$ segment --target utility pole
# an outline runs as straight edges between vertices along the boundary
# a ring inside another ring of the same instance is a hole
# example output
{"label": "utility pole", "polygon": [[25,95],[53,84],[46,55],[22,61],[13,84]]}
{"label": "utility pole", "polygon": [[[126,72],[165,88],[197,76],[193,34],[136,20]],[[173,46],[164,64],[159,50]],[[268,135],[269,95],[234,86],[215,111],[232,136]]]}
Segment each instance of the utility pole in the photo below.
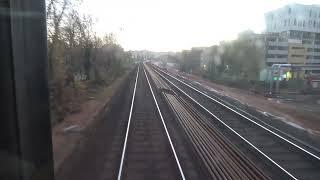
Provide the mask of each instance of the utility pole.
{"label": "utility pole", "polygon": [[46,13],[45,10],[45,0],[0,0],[0,54],[1,58],[0,65],[0,80],[1,86],[0,90],[1,108],[0,114],[1,118],[0,125],[0,156],[1,170],[0,179],[25,180],[53,180],[53,163],[49,106],[47,55]]}

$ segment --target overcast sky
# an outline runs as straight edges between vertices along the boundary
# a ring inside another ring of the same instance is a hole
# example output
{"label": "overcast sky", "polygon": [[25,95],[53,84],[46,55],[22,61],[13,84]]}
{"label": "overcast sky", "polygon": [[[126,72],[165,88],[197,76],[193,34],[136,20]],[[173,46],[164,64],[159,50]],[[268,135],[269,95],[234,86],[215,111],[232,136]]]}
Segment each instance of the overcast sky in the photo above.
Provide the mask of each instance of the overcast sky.
{"label": "overcast sky", "polygon": [[264,20],[264,13],[268,11],[281,7],[289,3],[316,4],[320,4],[320,0],[223,0],[83,0],[81,8],[84,13],[93,15],[97,20],[96,25],[96,31],[101,34],[112,32],[116,34],[119,43],[127,50],[141,50],[145,49],[155,51],[179,51],[183,49],[189,49],[192,47],[210,46],[218,43],[223,40],[231,40],[236,38],[238,33],[245,30],[250,29],[258,33],[263,31],[265,27]]}

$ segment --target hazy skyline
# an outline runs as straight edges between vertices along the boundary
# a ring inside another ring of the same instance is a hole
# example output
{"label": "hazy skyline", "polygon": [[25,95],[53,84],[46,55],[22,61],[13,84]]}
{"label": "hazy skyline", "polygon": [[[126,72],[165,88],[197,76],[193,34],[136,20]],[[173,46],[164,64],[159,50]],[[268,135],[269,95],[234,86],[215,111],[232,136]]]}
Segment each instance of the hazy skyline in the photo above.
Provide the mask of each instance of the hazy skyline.
{"label": "hazy skyline", "polygon": [[237,1],[225,0],[221,1],[207,0],[160,0],[156,1],[148,0],[88,0],[84,0],[81,9],[85,14],[90,14],[97,19],[96,26],[96,30],[100,35],[112,32],[116,34],[119,43],[127,50],[140,50],[145,49],[155,51],[179,51],[183,49],[189,49],[192,47],[210,46],[218,43],[223,40],[231,40],[236,38],[239,32],[250,29],[257,33],[261,33],[265,28],[264,14],[268,11],[293,3],[310,4],[320,4],[320,0],[256,0],[245,0]]}

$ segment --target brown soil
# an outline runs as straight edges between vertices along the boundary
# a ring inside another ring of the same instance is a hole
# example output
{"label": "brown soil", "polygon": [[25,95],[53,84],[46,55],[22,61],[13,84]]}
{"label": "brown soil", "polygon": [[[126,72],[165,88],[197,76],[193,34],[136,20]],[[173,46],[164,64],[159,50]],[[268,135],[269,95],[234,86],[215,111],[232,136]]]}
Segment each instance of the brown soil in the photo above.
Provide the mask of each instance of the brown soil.
{"label": "brown soil", "polygon": [[129,72],[128,71],[108,86],[104,88],[100,88],[96,89],[94,93],[87,94],[88,98],[84,102],[80,104],[80,109],[76,112],[72,114],[67,115],[62,122],[55,125],[52,129],[52,140],[53,146],[54,164],[54,168],[56,172],[66,158],[74,151],[79,143],[84,139],[86,130],[97,120],[101,111],[107,107],[109,102],[111,98],[115,93],[121,84],[121,82],[125,79]]}
{"label": "brown soil", "polygon": [[211,82],[202,78],[198,76],[179,72],[170,69],[171,72],[176,73],[190,80],[199,82],[207,88],[213,90],[211,91],[216,91],[222,95],[228,96],[232,98],[236,99],[243,103],[255,108],[263,112],[267,112],[275,116],[279,116],[279,119],[297,127],[306,129],[309,132],[320,136],[320,105],[314,105],[299,103],[286,103],[276,99],[267,98],[262,95],[258,94],[254,94],[249,91],[241,89],[233,88]]}

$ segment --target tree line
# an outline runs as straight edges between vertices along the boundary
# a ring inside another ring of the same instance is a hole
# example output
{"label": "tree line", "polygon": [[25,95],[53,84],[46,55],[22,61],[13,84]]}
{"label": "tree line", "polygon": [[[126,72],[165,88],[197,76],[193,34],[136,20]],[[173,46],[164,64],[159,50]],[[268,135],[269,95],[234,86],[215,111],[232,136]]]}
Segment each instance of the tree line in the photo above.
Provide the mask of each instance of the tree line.
{"label": "tree line", "polygon": [[185,72],[192,73],[200,74],[208,78],[213,79],[217,79],[222,78],[232,80],[258,80],[260,71],[264,68],[264,56],[265,52],[264,43],[263,39],[251,31],[246,31],[241,33],[240,33],[237,39],[232,41],[222,41],[219,45],[215,45],[210,47],[200,48],[193,48],[190,50],[185,50],[176,54],[176,57],[170,57],[170,59],[174,59],[180,66],[180,70]]}
{"label": "tree line", "polygon": [[53,120],[56,121],[62,120],[64,115],[69,111],[73,111],[70,105],[76,100],[79,95],[93,86],[102,85],[106,85],[116,78],[124,69],[129,62],[131,57],[130,53],[126,52],[117,42],[115,35],[111,33],[106,34],[102,37],[98,36],[94,29],[94,18],[89,15],[81,14],[77,9],[82,2],[79,0],[46,0],[47,26],[47,36],[48,56],[50,96],[53,113]]}

